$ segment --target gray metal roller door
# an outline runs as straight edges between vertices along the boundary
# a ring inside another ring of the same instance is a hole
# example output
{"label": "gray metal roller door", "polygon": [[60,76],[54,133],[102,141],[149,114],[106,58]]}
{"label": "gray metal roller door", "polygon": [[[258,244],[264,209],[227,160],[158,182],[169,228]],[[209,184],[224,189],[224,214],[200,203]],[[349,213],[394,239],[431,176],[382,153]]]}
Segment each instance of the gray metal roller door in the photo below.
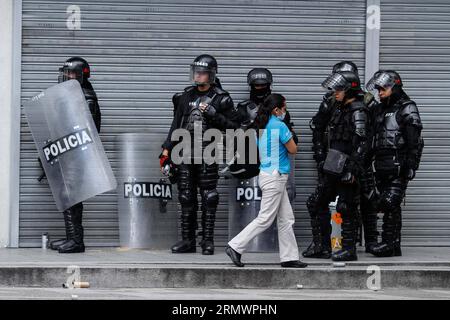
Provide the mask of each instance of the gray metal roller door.
{"label": "gray metal roller door", "polygon": [[450,91],[450,41],[448,36],[450,32],[450,3],[444,0],[438,1],[409,1],[382,2],[381,13],[380,68],[392,68],[399,71],[405,83],[405,90],[418,104],[423,122],[425,145],[421,166],[416,178],[409,186],[404,209],[403,238],[405,244],[421,246],[450,246],[450,158],[449,154],[450,142],[450,113],[449,109]]}
{"label": "gray metal roller door", "polygon": [[[323,93],[319,85],[335,62],[344,59],[353,59],[363,71],[364,57],[365,1],[207,1],[174,1],[75,1],[82,11],[81,30],[71,31],[66,29],[66,8],[74,1],[23,0],[23,15],[22,99],[26,100],[41,90],[55,83],[58,68],[67,57],[78,54],[84,57],[92,64],[92,82],[99,96],[103,119],[101,137],[115,171],[117,164],[114,148],[114,136],[127,132],[158,132],[166,135],[172,116],[171,95],[188,85],[189,65],[196,55],[207,52],[216,56],[219,62],[219,74],[225,89],[229,90],[236,103],[247,96],[246,74],[251,67],[264,66],[272,69],[276,83],[273,89],[286,95],[301,143],[301,149],[296,160],[296,175],[297,195],[295,210],[297,220],[295,230],[301,246],[305,246],[310,237],[308,217],[304,203],[316,184],[311,149],[311,137],[308,122],[317,109]],[[61,214],[57,212],[48,187],[37,183],[36,178],[39,174],[35,149],[25,120],[22,115],[20,202],[20,247],[40,246],[40,233],[49,231],[52,236],[63,235],[63,223]],[[86,202],[84,219],[86,242],[92,246],[114,246],[118,244],[117,213],[115,193],[111,192]],[[224,246],[227,236],[227,191],[222,180],[219,187],[221,195],[216,232],[216,242]],[[157,154],[149,162],[158,162]]]}

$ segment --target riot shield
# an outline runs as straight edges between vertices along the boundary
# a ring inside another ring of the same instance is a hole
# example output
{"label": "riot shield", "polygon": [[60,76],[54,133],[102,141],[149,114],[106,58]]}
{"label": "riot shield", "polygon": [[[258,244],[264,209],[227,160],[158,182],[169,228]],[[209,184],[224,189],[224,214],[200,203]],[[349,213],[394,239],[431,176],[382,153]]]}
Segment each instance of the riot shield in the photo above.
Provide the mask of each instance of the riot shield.
{"label": "riot shield", "polygon": [[80,85],[77,80],[70,80],[51,87],[32,98],[24,104],[24,111],[45,172],[58,210],[63,211],[82,201],[116,188],[117,184],[94,123]]}
{"label": "riot shield", "polygon": [[[235,178],[229,179],[229,198],[228,202],[229,216],[229,241],[245,228],[252,220],[256,218],[260,210],[261,198],[261,191],[258,184],[258,176],[248,179],[237,179]],[[247,252],[274,252],[279,250],[276,218],[274,224],[265,231],[253,239],[249,244],[247,248]],[[290,155],[291,169],[286,187],[292,207],[294,205],[295,193],[295,155]]]}
{"label": "riot shield", "polygon": [[[261,191],[258,185],[258,176],[248,179],[229,179],[229,198],[228,202],[229,214],[229,241],[244,229],[252,220],[256,218],[260,210],[261,198]],[[266,230],[257,236],[248,244],[247,249],[248,252],[274,252],[278,250],[278,236],[277,234],[276,219],[273,224]]]}
{"label": "riot shield", "polygon": [[177,223],[177,205],[178,201],[176,187],[171,185],[168,178],[164,177],[160,171],[158,155],[160,151],[164,136],[160,134],[140,134],[129,133],[119,135],[116,139],[116,147],[119,163],[119,171],[118,176],[119,186],[117,194],[118,200],[119,230],[121,247],[129,248],[166,249],[176,241],[178,232]]}

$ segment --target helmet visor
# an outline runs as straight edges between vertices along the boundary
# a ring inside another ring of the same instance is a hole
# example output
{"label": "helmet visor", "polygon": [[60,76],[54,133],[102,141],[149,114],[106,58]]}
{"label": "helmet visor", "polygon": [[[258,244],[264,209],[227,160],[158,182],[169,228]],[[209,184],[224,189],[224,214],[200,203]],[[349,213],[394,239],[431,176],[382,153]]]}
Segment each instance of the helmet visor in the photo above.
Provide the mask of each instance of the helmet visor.
{"label": "helmet visor", "polygon": [[191,82],[196,85],[215,84],[216,74],[215,70],[212,70],[206,67],[195,65],[191,65],[190,72],[190,76]]}
{"label": "helmet visor", "polygon": [[81,84],[83,81],[83,75],[82,70],[76,69],[71,69],[64,67],[59,69],[59,73],[58,80],[59,83],[64,82],[70,80],[78,80]]}
{"label": "helmet visor", "polygon": [[376,73],[369,81],[366,86],[366,90],[373,92],[377,91],[381,87],[386,89],[391,88],[395,86],[395,80],[393,76],[388,73],[384,72],[379,72],[381,73]]}
{"label": "helmet visor", "polygon": [[325,89],[329,91],[345,91],[349,89],[350,85],[346,78],[342,75],[338,73],[334,73],[329,76],[323,81],[322,86]]}

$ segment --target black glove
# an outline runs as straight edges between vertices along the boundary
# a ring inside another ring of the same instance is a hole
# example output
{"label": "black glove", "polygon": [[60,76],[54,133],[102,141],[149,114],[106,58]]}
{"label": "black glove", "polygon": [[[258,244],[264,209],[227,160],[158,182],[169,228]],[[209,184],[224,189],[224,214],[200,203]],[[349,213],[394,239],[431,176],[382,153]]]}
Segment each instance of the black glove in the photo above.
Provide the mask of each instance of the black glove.
{"label": "black glove", "polygon": [[413,180],[416,174],[417,165],[416,164],[414,160],[415,159],[408,159],[405,163],[403,167],[401,168],[402,176],[408,180]]}
{"label": "black glove", "polygon": [[204,115],[208,118],[214,118],[215,114],[216,116],[216,111],[215,107],[214,107],[210,104],[209,103],[203,111],[202,111]]}
{"label": "black glove", "polygon": [[170,157],[166,155],[163,155],[162,152],[159,156],[160,164],[160,166],[163,170],[165,166],[169,164],[170,166]]}
{"label": "black glove", "polygon": [[411,168],[407,168],[405,171],[405,175],[404,175],[406,179],[411,181],[412,180],[415,178],[416,172],[415,170]]}
{"label": "black glove", "polygon": [[351,173],[353,177],[358,177],[362,175],[363,174],[363,170],[361,166],[357,162],[352,159],[351,159],[346,163],[345,167],[347,171]]}
{"label": "black glove", "polygon": [[341,178],[341,182],[346,183],[353,183],[354,181],[354,177],[351,172],[345,172],[342,176]]}
{"label": "black glove", "polygon": [[323,169],[325,162],[325,160],[321,160],[323,161],[319,161],[317,164],[317,168],[318,172],[323,173]]}
{"label": "black glove", "polygon": [[162,170],[162,173],[169,178],[169,181],[173,184],[177,183],[179,174],[178,167],[178,166],[173,163],[169,156],[166,156],[161,153],[159,156],[160,162],[160,166]]}

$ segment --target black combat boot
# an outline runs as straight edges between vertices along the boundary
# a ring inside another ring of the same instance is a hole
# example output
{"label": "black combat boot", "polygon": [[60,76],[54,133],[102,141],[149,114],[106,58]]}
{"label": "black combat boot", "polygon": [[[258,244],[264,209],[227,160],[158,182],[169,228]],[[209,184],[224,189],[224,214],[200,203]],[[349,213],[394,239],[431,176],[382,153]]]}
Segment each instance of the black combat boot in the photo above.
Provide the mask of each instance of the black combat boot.
{"label": "black combat boot", "polygon": [[177,242],[171,247],[172,253],[196,253],[196,236],[195,238],[196,225],[197,223],[195,214],[193,214],[191,209],[182,208],[181,219],[181,224],[182,240]]}
{"label": "black combat boot", "polygon": [[306,258],[312,258],[329,259],[331,256],[331,249],[330,236],[331,228],[330,221],[328,221],[328,226],[326,226],[326,223],[317,217],[312,217],[311,220],[312,233],[313,237],[312,242],[305,251],[302,252],[302,256]]}
{"label": "black combat boot", "polygon": [[58,250],[60,246],[67,242],[68,241],[68,237],[66,234],[66,238],[55,240],[50,242],[50,246],[49,244],[50,249],[54,250]]}
{"label": "black combat boot", "polygon": [[205,210],[202,216],[202,241],[199,243],[202,248],[202,255],[214,255],[214,235],[215,215],[215,211],[211,210]]}
{"label": "black combat boot", "polygon": [[82,203],[80,203],[63,212],[64,216],[66,231],[68,240],[62,244],[58,248],[58,253],[81,253],[85,251],[85,247],[83,239],[84,235],[82,224],[82,219],[83,207]]}
{"label": "black combat boot", "polygon": [[394,243],[394,256],[402,256],[401,245],[401,233],[402,223],[402,219],[401,210],[400,213],[395,217],[397,217],[396,226],[396,234],[395,232],[396,239]]}
{"label": "black combat boot", "polygon": [[[372,253],[373,247],[378,244],[377,218],[376,210],[368,206],[363,206],[361,212],[363,225],[364,235],[365,253]],[[363,201],[369,201],[368,199]]]}
{"label": "black combat boot", "polygon": [[399,233],[397,232],[399,229],[398,222],[398,218],[396,214],[392,212],[384,213],[383,221],[382,234],[382,242],[374,246],[372,250],[372,254],[378,257],[384,257],[401,256],[400,237]]}
{"label": "black combat boot", "polygon": [[331,236],[332,230],[331,219],[331,215],[329,210],[327,210],[327,211],[320,215],[319,216],[321,228],[322,248],[322,258],[327,259],[331,258],[332,251],[331,244]]}

